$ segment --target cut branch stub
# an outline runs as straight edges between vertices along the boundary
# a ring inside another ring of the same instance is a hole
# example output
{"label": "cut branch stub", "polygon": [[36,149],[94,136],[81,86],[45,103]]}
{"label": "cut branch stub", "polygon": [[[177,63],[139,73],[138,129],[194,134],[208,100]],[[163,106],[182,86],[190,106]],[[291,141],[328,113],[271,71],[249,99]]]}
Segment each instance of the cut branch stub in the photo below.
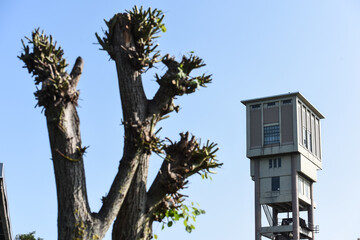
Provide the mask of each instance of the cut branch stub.
{"label": "cut branch stub", "polygon": [[150,68],[152,68],[154,64],[160,61],[160,52],[155,49],[159,46],[153,40],[159,37],[158,33],[166,31],[165,25],[162,23],[164,16],[163,11],[156,9],[153,10],[150,8],[146,10],[142,7],[138,8],[135,6],[131,11],[127,11],[127,14],[116,14],[108,21],[105,20],[108,30],[104,32],[105,36],[102,38],[95,32],[98,41],[102,48],[101,50],[106,50],[112,59],[115,60],[115,55],[114,48],[117,47],[113,45],[114,30],[117,23],[124,23],[123,19],[128,18],[128,25],[126,28],[130,31],[135,43],[135,49],[131,48],[125,44],[119,47],[123,49],[127,54],[131,63],[136,70],[143,72]]}
{"label": "cut branch stub", "polygon": [[[154,221],[164,222],[165,216],[169,221],[169,216],[172,221],[177,221],[183,216],[186,220],[184,209],[188,208],[183,202],[187,196],[180,194],[179,190],[185,188],[188,182],[187,178],[196,173],[200,174],[207,177],[207,173],[214,173],[211,169],[220,167],[222,164],[215,159],[215,154],[218,149],[217,144],[208,142],[203,146],[201,148],[193,135],[189,140],[189,132],[179,134],[181,138],[179,142],[172,143],[170,139],[169,141],[171,144],[163,147],[166,153],[166,157],[156,178],[148,193],[148,204],[153,222]],[[197,215],[205,213],[203,210],[199,210],[193,207],[194,213],[193,220]],[[186,231],[191,232],[190,226],[186,225]]]}
{"label": "cut branch stub", "polygon": [[162,58],[163,64],[167,66],[168,70],[162,77],[156,76],[156,80],[160,85],[168,88],[172,91],[174,95],[178,95],[189,94],[194,92],[201,87],[206,87],[206,83],[207,84],[211,82],[211,75],[204,75],[194,77],[190,76],[192,70],[206,66],[202,59],[192,54],[188,57],[184,55],[180,63],[176,61],[174,57],[170,57],[168,54]]}
{"label": "cut branch stub", "polygon": [[215,153],[218,151],[217,144],[207,141],[206,145],[200,147],[194,136],[189,140],[189,134],[187,131],[185,134],[181,133],[181,140],[177,143],[169,145],[164,148],[169,160],[173,163],[172,170],[186,177],[188,177],[198,172],[203,171],[210,172],[210,169],[219,167],[223,164],[217,162]]}
{"label": "cut branch stub", "polygon": [[219,167],[223,164],[215,160],[215,153],[218,149],[215,143],[209,143],[209,140],[206,145],[200,148],[199,145],[194,136],[189,139],[189,132],[179,134],[181,138],[179,142],[176,142],[164,147],[166,154],[166,158],[163,163],[159,173],[161,176],[160,182],[167,191],[168,194],[174,194],[179,190],[184,188],[187,182],[188,177],[196,173],[201,174],[202,171],[204,174],[211,173],[211,169]]}
{"label": "cut branch stub", "polygon": [[45,35],[43,30],[40,34],[39,28],[32,32],[32,38],[26,38],[31,46],[32,44],[32,49],[22,41],[23,45],[23,52],[19,57],[24,63],[29,72],[35,76],[35,85],[42,84],[41,89],[39,89],[34,93],[36,98],[38,101],[38,106],[42,106],[46,108],[51,107],[57,107],[62,102],[71,102],[77,104],[79,93],[76,89],[76,86],[79,80],[83,66],[83,60],[79,56],[70,76],[65,70],[68,65],[63,57],[63,51],[60,47],[56,47],[57,42],[53,42],[52,36]]}
{"label": "cut branch stub", "polygon": [[61,73],[65,72],[65,69],[68,65],[63,57],[64,52],[60,47],[56,47],[57,42],[53,42],[52,35],[48,36],[44,34],[44,30],[40,33],[39,27],[32,32],[32,38],[25,37],[32,46],[32,53],[29,46],[25,44],[23,40],[22,41],[24,53],[23,53],[18,57],[25,63],[25,67],[28,69],[29,73],[32,73],[35,78],[35,83],[38,84],[44,81],[49,77],[53,78]]}

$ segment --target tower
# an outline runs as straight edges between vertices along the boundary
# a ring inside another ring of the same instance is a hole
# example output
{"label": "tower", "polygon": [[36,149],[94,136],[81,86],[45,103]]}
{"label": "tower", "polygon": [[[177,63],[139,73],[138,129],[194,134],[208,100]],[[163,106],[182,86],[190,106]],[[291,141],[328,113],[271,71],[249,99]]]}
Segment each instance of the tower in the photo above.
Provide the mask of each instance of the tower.
{"label": "tower", "polygon": [[284,240],[315,239],[314,233],[319,230],[314,224],[314,213],[315,203],[313,197],[313,185],[317,180],[317,170],[321,170],[322,166],[321,155],[321,143],[320,120],[325,117],[298,92],[242,101],[246,108],[247,156],[250,160],[250,173],[255,186],[255,240],[260,240],[264,237],[276,240]]}
{"label": "tower", "polygon": [[9,212],[7,194],[5,181],[4,172],[4,164],[0,162],[0,240],[10,240],[12,239],[11,228],[10,216]]}

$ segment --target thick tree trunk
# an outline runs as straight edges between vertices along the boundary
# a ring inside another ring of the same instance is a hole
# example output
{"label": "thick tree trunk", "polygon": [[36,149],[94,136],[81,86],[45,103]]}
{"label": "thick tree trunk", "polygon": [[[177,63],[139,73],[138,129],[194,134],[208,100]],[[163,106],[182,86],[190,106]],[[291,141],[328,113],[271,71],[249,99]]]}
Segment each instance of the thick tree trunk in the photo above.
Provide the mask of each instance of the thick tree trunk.
{"label": "thick tree trunk", "polygon": [[[133,178],[138,170],[136,184],[140,183],[145,186],[138,190],[144,192],[141,196],[146,195],[146,177],[141,178],[143,172],[147,172],[148,161],[150,153],[141,143],[141,136],[149,130],[149,121],[145,119],[147,101],[142,88],[141,77],[137,71],[134,71],[125,63],[121,65],[117,64],[119,76],[119,82],[122,101],[128,103],[123,105],[125,136],[124,153],[120,163],[119,170],[110,189],[109,193],[103,200],[103,205],[98,213],[91,213],[87,198],[83,157],[82,157],[85,150],[82,146],[79,125],[79,118],[76,109],[76,101],[62,101],[57,105],[50,106],[46,108],[46,115],[56,181],[58,202],[58,239],[62,240],[75,239],[102,239],[118,213],[122,204],[131,185]],[[73,82],[77,83],[79,76],[73,76]],[[119,62],[123,58],[122,54],[117,54]],[[73,89],[71,91],[75,92],[76,83]],[[139,203],[145,200],[140,198]],[[137,195],[133,191],[132,196]],[[140,163],[141,167],[137,168]]]}
{"label": "thick tree trunk", "polygon": [[[183,57],[181,64],[167,54],[162,61],[169,69],[162,77],[156,80],[161,86],[151,101],[146,98],[140,74],[147,68],[151,68],[159,55],[153,52],[156,48],[151,41],[160,29],[164,29],[162,12],[134,8],[132,14],[116,14],[107,24],[109,29],[102,41],[97,35],[99,42],[115,62],[122,107],[124,131],[124,149],[118,172],[110,188],[108,195],[103,198],[103,205],[98,213],[91,213],[87,197],[83,155],[86,149],[81,145],[80,124],[76,108],[79,93],[76,89],[83,67],[83,61],[79,56],[69,76],[66,70],[66,65],[62,49],[56,47],[51,39],[36,29],[28,43],[33,44],[33,50],[24,44],[24,52],[19,58],[23,60],[30,73],[34,75],[36,84],[42,84],[42,88],[35,93],[39,106],[45,108],[51,150],[56,182],[58,206],[58,240],[91,240],[102,239],[116,217],[112,235],[114,240],[148,240],[152,238],[152,222],[163,220],[157,214],[171,208],[178,208],[182,202],[180,194],[176,193],[187,184],[186,178],[195,173],[220,166],[216,161],[212,152],[213,144],[199,149],[195,138],[188,139],[189,134],[181,134],[180,142],[167,146],[154,135],[155,124],[167,114],[179,108],[173,104],[174,97],[194,92],[197,86],[203,86],[211,81],[210,76],[189,77],[191,70],[203,66],[202,59],[195,56]],[[152,151],[167,155],[161,168],[149,192],[146,191],[149,160]],[[169,193],[176,206],[167,204]]]}
{"label": "thick tree trunk", "polygon": [[131,239],[149,239],[149,234],[151,237],[151,230],[145,228],[147,220],[148,221],[147,217],[146,200],[146,180],[147,182],[149,156],[145,154],[141,157],[141,162],[138,167],[137,171],[127,195],[113,226],[112,239],[120,240]]}
{"label": "thick tree trunk", "polygon": [[90,210],[87,199],[84,167],[82,159],[81,144],[79,125],[79,119],[73,103],[62,104],[58,107],[54,109],[50,109],[46,110],[47,123],[54,167],[58,202],[58,235],[59,239],[70,239],[78,234],[74,232],[74,226],[78,226],[80,231],[83,222],[93,222],[92,218],[89,214]]}
{"label": "thick tree trunk", "polygon": [[113,40],[114,58],[116,65],[125,128],[125,142],[132,138],[135,140],[133,144],[143,149],[143,153],[139,157],[139,165],[123,204],[115,221],[112,234],[112,238],[118,240],[145,239],[145,232],[143,226],[147,220],[146,209],[146,189],[149,159],[151,152],[143,146],[141,142],[145,140],[145,135],[149,136],[151,118],[147,114],[148,101],[144,92],[140,72],[136,70],[129,59],[129,54],[124,48],[130,51],[135,51],[135,45],[132,34],[128,14],[118,15],[118,24],[115,25]]}
{"label": "thick tree trunk", "polygon": [[140,162],[144,162],[144,150],[134,147],[133,142],[136,140],[130,138],[126,143],[124,149],[124,155],[121,161],[118,174],[116,176],[108,194],[104,199],[104,203],[99,213],[91,213],[87,199],[83,158],[83,149],[81,143],[79,125],[79,119],[74,104],[68,103],[55,109],[47,109],[46,112],[50,142],[56,182],[58,203],[58,239],[62,240],[75,239],[102,239],[116,216],[124,200],[133,177]]}

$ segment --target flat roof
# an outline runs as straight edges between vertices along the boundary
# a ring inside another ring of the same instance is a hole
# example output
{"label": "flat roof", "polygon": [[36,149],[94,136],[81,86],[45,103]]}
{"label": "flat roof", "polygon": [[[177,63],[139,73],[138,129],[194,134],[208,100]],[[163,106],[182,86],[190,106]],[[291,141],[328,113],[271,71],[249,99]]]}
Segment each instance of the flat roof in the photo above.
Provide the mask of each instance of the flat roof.
{"label": "flat roof", "polygon": [[266,97],[265,97],[250,99],[241,101],[241,103],[243,103],[245,105],[253,103],[280,99],[288,97],[292,97],[296,96],[297,97],[313,111],[320,119],[324,119],[325,118],[309,101],[299,92],[290,92],[286,94],[275,95]]}

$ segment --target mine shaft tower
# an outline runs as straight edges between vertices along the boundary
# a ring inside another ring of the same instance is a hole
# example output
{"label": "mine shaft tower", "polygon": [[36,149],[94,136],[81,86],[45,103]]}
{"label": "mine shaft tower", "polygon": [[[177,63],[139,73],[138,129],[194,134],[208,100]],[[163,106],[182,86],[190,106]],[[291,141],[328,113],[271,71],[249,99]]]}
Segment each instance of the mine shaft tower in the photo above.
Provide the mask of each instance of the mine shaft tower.
{"label": "mine shaft tower", "polygon": [[[321,170],[322,166],[321,155],[321,143],[320,120],[325,117],[306,99],[298,92],[242,101],[246,108],[247,150],[247,156],[250,160],[250,168],[251,176],[255,186],[255,240],[260,240],[264,237],[275,240],[290,240],[309,239],[314,240],[319,227],[314,225],[314,213],[315,203],[313,197],[313,185],[317,180],[317,170]],[[263,215],[267,219],[262,219]]]}

